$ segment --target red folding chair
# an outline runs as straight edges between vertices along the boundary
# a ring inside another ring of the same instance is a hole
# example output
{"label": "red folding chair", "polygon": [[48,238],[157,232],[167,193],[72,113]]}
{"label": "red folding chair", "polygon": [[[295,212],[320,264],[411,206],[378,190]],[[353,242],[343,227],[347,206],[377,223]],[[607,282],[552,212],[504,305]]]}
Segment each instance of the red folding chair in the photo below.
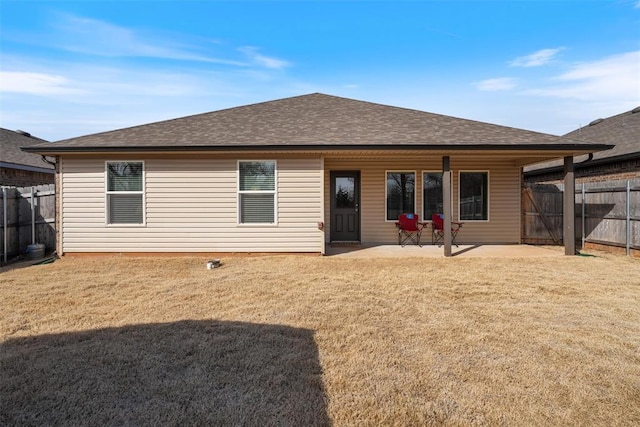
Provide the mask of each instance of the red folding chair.
{"label": "red folding chair", "polygon": [[[432,214],[432,244],[436,244],[440,243],[440,246],[443,242],[444,236],[443,214]],[[462,222],[453,222],[452,220],[451,225],[452,244],[453,244],[457,247],[459,246],[456,242],[456,237],[461,228],[463,224]]]}
{"label": "red folding chair", "polygon": [[398,230],[398,243],[404,247],[409,241],[421,247],[420,240],[422,230],[426,224],[422,222],[419,222],[419,215],[411,213],[400,214],[398,220],[395,224]]}

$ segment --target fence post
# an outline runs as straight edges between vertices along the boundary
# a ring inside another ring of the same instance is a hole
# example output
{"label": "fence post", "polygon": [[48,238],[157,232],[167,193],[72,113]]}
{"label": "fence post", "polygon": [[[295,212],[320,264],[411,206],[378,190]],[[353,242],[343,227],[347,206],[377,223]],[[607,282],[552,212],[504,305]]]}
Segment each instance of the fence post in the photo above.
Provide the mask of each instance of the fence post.
{"label": "fence post", "polygon": [[584,251],[586,236],[585,237],[586,232],[585,219],[586,215],[585,202],[585,183],[583,182],[581,186],[582,199],[581,200],[581,234],[582,238],[581,247]]}
{"label": "fence post", "polygon": [[3,186],[2,190],[3,196],[3,241],[4,239],[3,246],[3,260],[5,265],[7,263],[8,239],[8,227],[7,223],[8,219],[7,210],[8,206],[7,199],[7,188]]}
{"label": "fence post", "polygon": [[626,255],[630,257],[631,234],[630,208],[630,200],[631,202],[630,193],[630,180],[627,180],[626,185]]}

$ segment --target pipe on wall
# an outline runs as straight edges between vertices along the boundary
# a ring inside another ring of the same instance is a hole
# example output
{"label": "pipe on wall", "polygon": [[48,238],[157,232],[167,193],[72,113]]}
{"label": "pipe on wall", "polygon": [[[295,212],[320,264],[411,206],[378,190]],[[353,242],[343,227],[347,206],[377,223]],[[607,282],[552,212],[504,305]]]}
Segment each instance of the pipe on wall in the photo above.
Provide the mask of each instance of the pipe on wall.
{"label": "pipe on wall", "polygon": [[31,230],[32,244],[36,244],[36,237],[35,239],[36,234],[35,229],[35,187],[32,186],[31,189]]}

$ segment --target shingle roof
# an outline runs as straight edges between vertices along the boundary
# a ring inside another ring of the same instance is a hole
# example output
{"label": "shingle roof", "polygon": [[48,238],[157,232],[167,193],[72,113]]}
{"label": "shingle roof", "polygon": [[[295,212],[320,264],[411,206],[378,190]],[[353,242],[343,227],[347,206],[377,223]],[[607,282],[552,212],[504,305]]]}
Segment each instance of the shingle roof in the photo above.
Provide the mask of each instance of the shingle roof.
{"label": "shingle roof", "polygon": [[53,170],[53,166],[43,162],[40,155],[27,153],[21,150],[20,147],[25,146],[32,146],[36,144],[46,143],[47,141],[39,138],[2,128],[0,128],[0,163],[5,167],[13,167],[20,168],[20,166],[27,166],[32,168],[47,169]]}
{"label": "shingle roof", "polygon": [[228,109],[64,140],[46,146],[48,152],[59,152],[85,150],[100,151],[119,149],[129,150],[138,149],[162,150],[181,149],[251,149],[260,148],[281,149],[342,147],[369,148],[392,146],[453,148],[494,146],[518,149],[524,147],[543,145],[552,149],[560,149],[559,145],[587,145],[569,139],[561,140],[557,136],[419,111],[315,93]]}
{"label": "shingle roof", "polygon": [[[640,106],[632,110],[604,119],[596,119],[588,125],[570,132],[563,136],[575,140],[585,140],[597,143],[616,145],[612,149],[595,153],[589,163],[601,164],[608,161],[615,161],[625,158],[631,158],[640,157]],[[525,173],[532,173],[539,172],[562,167],[562,161],[550,161],[525,168]],[[581,162],[582,158],[576,158],[575,162]]]}

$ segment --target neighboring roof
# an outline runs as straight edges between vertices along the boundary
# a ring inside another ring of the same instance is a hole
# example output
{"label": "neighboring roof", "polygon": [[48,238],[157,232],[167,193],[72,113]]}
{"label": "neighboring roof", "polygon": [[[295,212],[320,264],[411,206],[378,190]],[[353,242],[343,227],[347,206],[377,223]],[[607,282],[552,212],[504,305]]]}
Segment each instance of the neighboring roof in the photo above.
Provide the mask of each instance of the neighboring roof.
{"label": "neighboring roof", "polygon": [[[589,161],[587,157],[574,159],[576,166],[583,167],[628,159],[640,158],[640,107],[608,118],[594,120],[588,125],[568,133],[563,136],[575,140],[586,140],[606,144],[613,144],[616,146],[609,150],[594,153]],[[552,172],[563,167],[561,161],[550,161],[525,168],[525,173],[533,175]]]}
{"label": "neighboring roof", "polygon": [[537,149],[559,150],[579,147],[597,150],[607,148],[546,134],[419,111],[315,93],[311,94],[233,108],[65,140],[50,144],[31,147],[27,151],[57,153],[87,151],[120,151],[223,150],[275,149],[280,150],[313,149],[378,149],[382,148],[459,149]]}
{"label": "neighboring roof", "polygon": [[27,153],[21,150],[20,147],[38,144],[47,143],[45,140],[32,136],[24,131],[12,131],[4,128],[0,128],[0,166],[9,168],[35,171],[40,172],[53,172],[54,167],[44,162],[40,155]]}

